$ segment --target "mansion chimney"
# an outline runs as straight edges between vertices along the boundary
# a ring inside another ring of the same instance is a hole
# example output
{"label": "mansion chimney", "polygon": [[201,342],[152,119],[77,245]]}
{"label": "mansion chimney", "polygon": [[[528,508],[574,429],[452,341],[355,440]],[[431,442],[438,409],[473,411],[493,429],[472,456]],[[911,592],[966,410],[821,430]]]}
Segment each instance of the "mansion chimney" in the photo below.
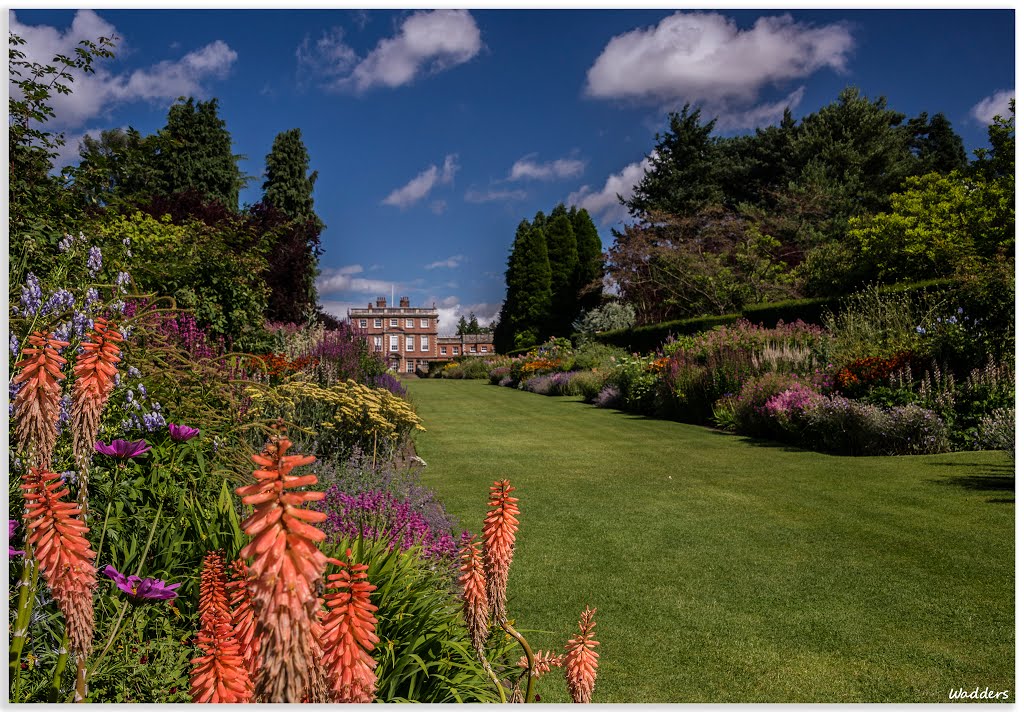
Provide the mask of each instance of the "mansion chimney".
{"label": "mansion chimney", "polygon": [[376,307],[379,308],[384,308],[387,306],[386,299],[385,297],[378,297],[376,301]]}
{"label": "mansion chimney", "polygon": [[410,301],[409,297],[401,297],[400,300],[400,308],[409,308],[410,306]]}

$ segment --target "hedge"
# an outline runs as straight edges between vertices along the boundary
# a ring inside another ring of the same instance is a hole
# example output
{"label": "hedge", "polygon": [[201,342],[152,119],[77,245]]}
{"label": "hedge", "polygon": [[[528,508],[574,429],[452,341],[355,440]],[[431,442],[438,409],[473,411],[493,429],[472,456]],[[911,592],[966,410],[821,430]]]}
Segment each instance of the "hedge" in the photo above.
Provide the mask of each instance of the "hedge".
{"label": "hedge", "polygon": [[[709,330],[717,326],[730,324],[741,318],[766,327],[774,327],[780,320],[787,323],[800,320],[806,323],[821,324],[828,313],[838,311],[841,304],[849,295],[843,294],[830,297],[797,299],[754,305],[745,308],[738,313],[690,318],[603,332],[596,335],[598,341],[634,352],[645,353],[657,350],[670,335],[687,335]],[[882,287],[881,292],[926,292],[935,288],[941,290],[955,283],[952,279],[944,278]]]}

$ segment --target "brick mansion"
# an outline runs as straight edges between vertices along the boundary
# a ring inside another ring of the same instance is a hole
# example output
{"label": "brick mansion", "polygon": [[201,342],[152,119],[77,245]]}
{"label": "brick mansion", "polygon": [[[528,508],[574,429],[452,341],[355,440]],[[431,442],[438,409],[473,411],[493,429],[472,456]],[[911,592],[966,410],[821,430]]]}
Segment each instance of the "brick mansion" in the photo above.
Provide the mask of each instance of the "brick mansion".
{"label": "brick mansion", "polygon": [[411,307],[409,297],[401,297],[398,307],[388,306],[385,298],[378,297],[375,304],[370,302],[366,308],[349,308],[348,315],[350,322],[362,332],[369,343],[371,350],[384,353],[391,368],[400,373],[426,372],[431,362],[448,361],[461,356],[487,356],[494,353],[493,334],[438,336],[438,324],[439,314],[436,308]]}

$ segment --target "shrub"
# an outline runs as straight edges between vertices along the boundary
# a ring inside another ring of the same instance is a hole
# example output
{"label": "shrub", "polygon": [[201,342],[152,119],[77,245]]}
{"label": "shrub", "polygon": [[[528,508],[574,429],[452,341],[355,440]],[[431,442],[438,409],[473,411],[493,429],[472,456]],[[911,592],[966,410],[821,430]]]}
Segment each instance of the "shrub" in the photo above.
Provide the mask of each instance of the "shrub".
{"label": "shrub", "polygon": [[543,395],[547,395],[551,394],[553,386],[552,377],[549,375],[544,375],[531,377],[521,383],[520,386],[523,390]]}
{"label": "shrub", "polygon": [[492,385],[499,385],[502,380],[509,376],[510,372],[510,367],[506,365],[507,366],[501,366],[491,369],[488,374],[488,379]]}
{"label": "shrub", "polygon": [[975,445],[977,449],[1005,450],[1012,459],[1015,455],[1015,411],[1013,407],[1007,407],[997,409],[982,417],[976,429],[976,436]]}
{"label": "shrub", "polygon": [[619,407],[622,398],[620,389],[615,384],[606,384],[600,391],[594,400],[594,406],[601,408],[615,408]]}
{"label": "shrub", "polygon": [[757,437],[763,437],[778,434],[775,422],[768,414],[765,407],[769,400],[782,393],[804,387],[797,378],[792,375],[769,372],[746,381],[735,398],[733,420],[738,432]]}
{"label": "shrub", "polygon": [[628,356],[627,352],[620,348],[592,341],[580,346],[572,355],[572,366],[574,370],[584,371],[599,368],[609,368]]}
{"label": "shrub", "polygon": [[847,399],[841,396],[830,396],[813,401],[803,412],[801,438],[808,447],[832,453],[855,455],[881,455],[930,454],[948,451],[948,428],[941,418],[932,411],[913,405],[888,409]]}
{"label": "shrub", "polygon": [[564,395],[582,396],[585,402],[593,402],[606,384],[610,375],[609,371],[578,371],[572,372],[568,385],[564,388]]}

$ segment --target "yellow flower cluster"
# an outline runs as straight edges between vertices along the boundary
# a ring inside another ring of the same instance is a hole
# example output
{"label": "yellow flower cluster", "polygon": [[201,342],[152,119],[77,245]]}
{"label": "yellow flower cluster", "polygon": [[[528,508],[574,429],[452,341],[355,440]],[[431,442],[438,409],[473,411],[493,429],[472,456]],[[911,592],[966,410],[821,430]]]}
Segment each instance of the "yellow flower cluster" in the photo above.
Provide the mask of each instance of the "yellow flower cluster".
{"label": "yellow flower cluster", "polygon": [[408,402],[385,389],[367,386],[349,379],[326,388],[310,381],[296,380],[268,389],[249,387],[245,393],[253,400],[254,408],[262,418],[281,417],[299,427],[318,430],[325,440],[340,439],[348,444],[371,441],[375,437],[380,440],[394,440],[413,430],[424,430],[416,413]]}

